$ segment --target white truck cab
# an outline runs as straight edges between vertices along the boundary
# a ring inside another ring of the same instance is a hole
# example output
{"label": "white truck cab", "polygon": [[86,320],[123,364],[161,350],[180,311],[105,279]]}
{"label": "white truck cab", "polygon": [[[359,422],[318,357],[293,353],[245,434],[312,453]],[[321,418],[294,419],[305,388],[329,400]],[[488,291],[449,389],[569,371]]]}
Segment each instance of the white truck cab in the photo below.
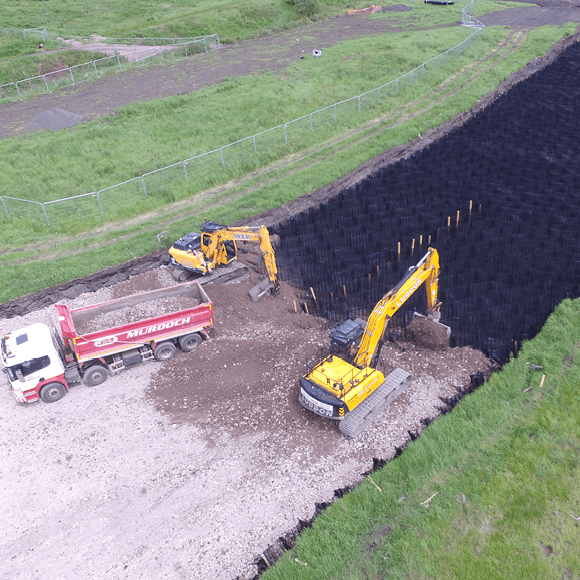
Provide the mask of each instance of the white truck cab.
{"label": "white truck cab", "polygon": [[14,395],[17,401],[31,403],[41,398],[46,402],[56,401],[66,394],[68,386],[64,376],[65,369],[62,350],[59,344],[57,335],[47,325],[40,323],[35,323],[29,326],[10,332],[1,338],[1,354],[4,367],[3,371],[7,376]]}

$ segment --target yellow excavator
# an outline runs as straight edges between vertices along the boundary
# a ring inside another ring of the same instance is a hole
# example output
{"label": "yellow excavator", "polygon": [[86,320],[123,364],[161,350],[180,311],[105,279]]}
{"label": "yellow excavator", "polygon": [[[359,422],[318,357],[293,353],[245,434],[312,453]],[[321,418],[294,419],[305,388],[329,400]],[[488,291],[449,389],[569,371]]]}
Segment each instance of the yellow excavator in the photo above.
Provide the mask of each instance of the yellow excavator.
{"label": "yellow excavator", "polygon": [[[339,427],[342,433],[353,438],[357,436],[393,401],[411,384],[411,375],[398,367],[386,377],[374,368],[380,351],[388,321],[406,302],[422,284],[426,284],[428,307],[428,318],[440,325],[440,305],[438,301],[439,257],[436,249],[430,248],[417,265],[411,267],[403,279],[378,302],[366,322],[360,319],[347,319],[330,333],[332,351],[342,351],[348,353],[344,358],[332,353],[300,379],[299,402],[306,408],[323,417],[341,421]],[[355,353],[351,363],[347,358],[349,353]],[[442,324],[449,338],[451,330]]]}
{"label": "yellow excavator", "polygon": [[268,277],[250,290],[250,295],[255,302],[268,292],[275,295],[280,287],[278,280],[276,261],[268,230],[265,226],[253,227],[230,227],[218,224],[212,221],[205,221],[201,226],[201,233],[192,232],[176,241],[169,251],[173,268],[172,273],[174,279],[181,282],[186,280],[193,275],[199,275],[221,281],[230,280],[247,272],[247,268],[235,268],[233,263],[237,261],[237,250],[236,241],[253,242],[259,242]]}

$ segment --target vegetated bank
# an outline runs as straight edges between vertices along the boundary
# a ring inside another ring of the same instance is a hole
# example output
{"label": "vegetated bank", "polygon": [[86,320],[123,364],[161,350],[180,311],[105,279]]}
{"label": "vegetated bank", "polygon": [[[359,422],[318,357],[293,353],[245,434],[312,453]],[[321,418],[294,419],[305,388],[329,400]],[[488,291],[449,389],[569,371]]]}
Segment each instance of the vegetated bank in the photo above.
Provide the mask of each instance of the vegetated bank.
{"label": "vegetated bank", "polygon": [[[406,122],[375,134],[371,128],[363,140],[351,139],[337,143],[331,143],[310,155],[311,162],[285,168],[272,167],[269,173],[255,175],[249,182],[228,184],[227,190],[218,188],[213,195],[193,198],[185,212],[182,205],[168,206],[163,213],[157,211],[138,220],[106,225],[92,234],[65,236],[57,233],[54,237],[45,227],[37,227],[22,220],[13,220],[5,230],[17,235],[20,230],[23,235],[22,245],[1,256],[5,270],[15,285],[3,287],[3,299],[8,300],[17,296],[79,277],[84,277],[103,268],[121,263],[159,248],[164,241],[175,239],[192,228],[192,220],[207,216],[223,223],[229,223],[270,208],[276,208],[297,197],[300,193],[324,186],[336,190],[341,184],[326,186],[352,170],[354,175],[346,177],[353,182],[371,166],[376,167],[423,145],[423,141],[395,149],[400,143],[406,143],[420,132],[424,135],[431,128],[445,122],[456,113],[465,110],[494,87],[512,71],[521,69],[534,55],[544,55],[556,39],[566,35],[566,28],[550,28],[530,32],[520,49],[507,53],[505,60],[482,69],[482,75],[471,79],[468,95],[463,90],[431,109],[421,111]],[[453,126],[464,121],[466,114],[450,122]],[[42,240],[43,251],[40,255],[34,247]],[[39,269],[36,262],[41,257],[44,267]],[[450,129],[447,125],[441,129],[441,135]],[[288,214],[285,208],[279,215],[285,218]],[[161,240],[156,236],[160,231],[164,236]]]}

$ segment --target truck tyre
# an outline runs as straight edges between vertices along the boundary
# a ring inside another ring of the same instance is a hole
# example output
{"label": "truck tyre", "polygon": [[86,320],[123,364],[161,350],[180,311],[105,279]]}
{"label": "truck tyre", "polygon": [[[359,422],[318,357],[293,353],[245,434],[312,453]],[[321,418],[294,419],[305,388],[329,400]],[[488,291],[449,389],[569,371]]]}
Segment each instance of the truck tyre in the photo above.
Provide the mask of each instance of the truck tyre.
{"label": "truck tyre", "polygon": [[40,398],[46,403],[50,403],[55,402],[63,398],[67,393],[67,389],[62,383],[58,382],[53,382],[45,385],[41,388],[40,393]]}
{"label": "truck tyre", "polygon": [[84,381],[87,386],[92,387],[98,386],[106,381],[108,377],[108,373],[106,368],[101,365],[94,365],[87,370],[84,375]]}
{"label": "truck tyre", "polygon": [[176,351],[175,345],[171,341],[167,341],[158,344],[154,350],[154,357],[159,361],[164,361],[172,359],[175,355]]}
{"label": "truck tyre", "polygon": [[180,337],[179,342],[181,349],[185,352],[190,352],[194,350],[198,346],[202,343],[203,340],[199,333],[194,333]]}

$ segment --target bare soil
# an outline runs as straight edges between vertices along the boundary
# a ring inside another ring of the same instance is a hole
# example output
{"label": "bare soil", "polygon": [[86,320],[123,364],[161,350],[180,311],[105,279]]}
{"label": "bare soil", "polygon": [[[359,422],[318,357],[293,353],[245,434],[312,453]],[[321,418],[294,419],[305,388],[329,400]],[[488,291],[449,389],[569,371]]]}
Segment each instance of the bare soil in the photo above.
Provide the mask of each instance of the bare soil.
{"label": "bare soil", "polygon": [[[490,369],[484,354],[469,348],[427,348],[413,343],[401,333],[398,343],[384,346],[379,367],[386,373],[400,366],[415,377],[410,388],[365,432],[355,440],[343,438],[336,424],[304,410],[297,401],[299,377],[328,351],[328,324],[295,308],[300,291],[284,283],[278,295],[253,302],[247,292],[259,279],[251,269],[249,278],[237,283],[205,287],[215,306],[216,322],[209,339],[191,353],[179,352],[171,362],[136,365],[95,388],[75,385],[64,399],[54,404],[17,404],[6,387],[0,396],[3,501],[0,513],[3,523],[0,535],[4,563],[0,579],[115,578],[226,579],[254,577],[261,554],[280,537],[314,515],[317,503],[333,501],[336,490],[359,484],[376,459],[388,459],[409,441],[409,432],[421,431],[423,419],[436,417],[445,405],[440,399],[457,395],[456,388],[470,383],[470,375]],[[174,284],[166,265],[111,286],[66,302],[77,307]],[[35,321],[55,320],[55,308],[51,306],[0,322],[4,333]]]}
{"label": "bare soil", "polygon": [[[310,364],[318,362],[328,347],[326,323],[294,307],[300,291],[284,283],[279,294],[253,303],[247,292],[259,279],[251,268],[248,280],[205,288],[215,305],[216,324],[208,340],[190,354],[179,352],[171,362],[138,365],[94,388],[78,386],[56,404],[17,405],[7,388],[0,391],[2,489],[0,544],[3,579],[115,578],[220,579],[253,578],[268,546],[315,514],[317,503],[333,501],[337,490],[358,484],[377,461],[390,459],[428,419],[438,417],[445,398],[453,397],[477,373],[490,371],[489,363],[482,353],[469,348],[448,348],[440,339],[429,345],[429,334],[417,323],[383,347],[378,368],[387,372],[399,366],[413,375],[413,385],[355,441],[342,437],[336,424],[311,414],[297,403],[298,380]],[[244,43],[169,67],[132,71],[65,92],[0,107],[0,136],[23,134],[28,121],[42,110],[59,106],[92,119],[131,101],[190,91],[228,76],[281,68],[307,50],[322,48],[344,38],[385,32],[384,23],[361,16],[336,19],[307,28],[308,35],[293,32]],[[62,300],[74,308],[172,284],[165,249],[149,256],[0,306],[0,327],[4,333],[35,321],[54,320],[54,303]],[[372,160],[339,182],[258,218],[261,223],[275,223],[311,205],[322,203],[382,165],[422,147],[476,113],[476,108],[436,131]],[[482,107],[555,58],[576,38],[562,42],[547,55],[515,74],[477,106]],[[525,8],[532,19],[545,19],[535,8]]]}

